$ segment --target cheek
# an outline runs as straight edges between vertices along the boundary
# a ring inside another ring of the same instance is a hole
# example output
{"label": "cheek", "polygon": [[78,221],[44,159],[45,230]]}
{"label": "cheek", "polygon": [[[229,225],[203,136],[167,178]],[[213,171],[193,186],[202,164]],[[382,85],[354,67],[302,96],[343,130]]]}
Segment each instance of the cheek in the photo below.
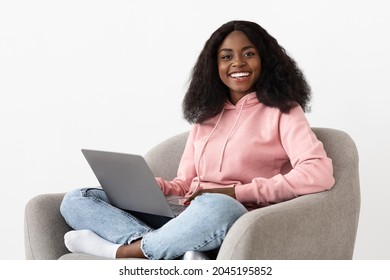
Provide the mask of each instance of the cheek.
{"label": "cheek", "polygon": [[256,65],[255,63],[257,77],[256,80],[260,77],[261,73],[261,61],[259,61],[261,60],[257,61]]}
{"label": "cheek", "polygon": [[227,72],[225,71],[227,71],[223,66],[219,65],[218,66],[218,72],[220,79],[224,82],[222,83],[226,83],[227,77],[226,78]]}

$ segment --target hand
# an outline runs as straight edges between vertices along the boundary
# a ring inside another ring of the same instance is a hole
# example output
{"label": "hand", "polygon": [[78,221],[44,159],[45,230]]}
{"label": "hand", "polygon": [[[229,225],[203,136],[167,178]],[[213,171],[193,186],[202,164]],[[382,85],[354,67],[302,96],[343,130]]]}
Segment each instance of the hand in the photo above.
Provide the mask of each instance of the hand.
{"label": "hand", "polygon": [[189,197],[187,199],[184,203],[184,204],[188,204],[196,197],[202,194],[207,193],[218,193],[227,195],[235,199],[236,199],[235,192],[235,186],[232,187],[218,188],[205,189],[201,189],[196,191]]}

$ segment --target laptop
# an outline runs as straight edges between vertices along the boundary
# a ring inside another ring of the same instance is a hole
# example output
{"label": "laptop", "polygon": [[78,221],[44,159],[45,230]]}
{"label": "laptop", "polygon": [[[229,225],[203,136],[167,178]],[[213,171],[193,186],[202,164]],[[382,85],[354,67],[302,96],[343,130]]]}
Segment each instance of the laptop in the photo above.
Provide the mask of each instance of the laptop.
{"label": "laptop", "polygon": [[176,197],[165,197],[155,179],[155,177],[143,157],[139,155],[84,149],[83,149],[82,152],[110,201],[112,205],[122,209],[174,218],[180,214],[187,207],[181,203],[184,198]]}

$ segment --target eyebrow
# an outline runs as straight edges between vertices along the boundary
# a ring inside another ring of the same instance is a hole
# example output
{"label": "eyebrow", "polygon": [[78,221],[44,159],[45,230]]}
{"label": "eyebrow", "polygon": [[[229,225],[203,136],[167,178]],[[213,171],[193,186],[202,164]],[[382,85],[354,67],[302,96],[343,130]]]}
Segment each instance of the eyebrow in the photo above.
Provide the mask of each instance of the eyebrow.
{"label": "eyebrow", "polygon": [[[255,49],[255,47],[251,45],[249,45],[244,47],[240,50],[243,51],[244,51],[248,49],[253,48]],[[225,51],[229,52],[232,52],[233,50],[228,48],[224,48],[218,51],[219,52]]]}

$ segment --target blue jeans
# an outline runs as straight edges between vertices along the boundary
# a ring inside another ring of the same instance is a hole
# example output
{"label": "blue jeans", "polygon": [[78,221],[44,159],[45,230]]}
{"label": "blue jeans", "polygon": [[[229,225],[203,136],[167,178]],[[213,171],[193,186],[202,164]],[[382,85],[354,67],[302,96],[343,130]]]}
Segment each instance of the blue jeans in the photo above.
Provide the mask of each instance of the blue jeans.
{"label": "blue jeans", "polygon": [[247,212],[246,208],[236,200],[226,195],[206,193],[194,199],[184,212],[177,217],[172,219],[160,216],[121,210],[111,205],[103,189],[86,188],[68,192],[63,199],[60,210],[68,225],[77,230],[84,229],[89,229],[108,241],[118,244],[128,244],[135,240],[142,238],[141,248],[145,256],[150,259],[174,259],[179,257],[187,251],[209,251],[219,248],[229,229],[238,218]]}

